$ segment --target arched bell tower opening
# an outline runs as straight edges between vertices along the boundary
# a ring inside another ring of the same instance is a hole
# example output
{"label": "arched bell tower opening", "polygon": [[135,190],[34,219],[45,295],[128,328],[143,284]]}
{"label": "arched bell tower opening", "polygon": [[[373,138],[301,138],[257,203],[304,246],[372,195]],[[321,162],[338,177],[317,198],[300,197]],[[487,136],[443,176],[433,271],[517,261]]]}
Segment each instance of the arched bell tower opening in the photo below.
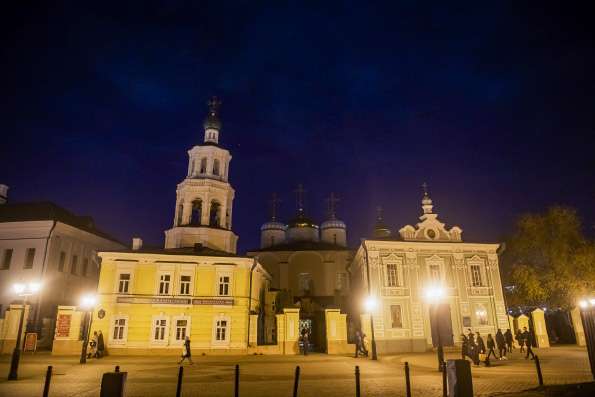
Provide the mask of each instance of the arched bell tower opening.
{"label": "arched bell tower opening", "polygon": [[221,102],[215,97],[208,102],[209,111],[204,123],[204,140],[203,144],[195,146],[188,151],[189,159],[187,176],[177,187],[177,205],[173,228],[166,231],[165,248],[192,248],[199,244],[207,248],[235,254],[238,236],[232,231],[232,209],[235,192],[228,181],[229,165],[232,157],[227,149],[220,146],[219,141],[221,125],[219,118],[219,109]]}

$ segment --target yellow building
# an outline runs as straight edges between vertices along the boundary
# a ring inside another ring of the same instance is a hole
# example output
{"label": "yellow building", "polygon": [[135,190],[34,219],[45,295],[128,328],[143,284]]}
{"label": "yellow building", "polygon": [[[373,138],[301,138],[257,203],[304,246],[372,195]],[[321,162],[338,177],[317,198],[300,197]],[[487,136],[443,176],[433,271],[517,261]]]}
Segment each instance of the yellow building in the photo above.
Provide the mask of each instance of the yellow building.
{"label": "yellow building", "polygon": [[189,150],[189,163],[187,176],[178,186],[173,227],[166,231],[165,249],[143,249],[141,239],[135,239],[132,250],[99,252],[101,263],[98,291],[99,303],[94,312],[91,332],[102,331],[109,354],[145,354],[149,353],[180,354],[185,336],[190,336],[192,349],[195,353],[208,352],[240,353],[247,350],[248,346],[265,343],[271,338],[274,310],[265,308],[271,277],[255,258],[235,256],[237,237],[231,229],[232,207],[234,191],[227,179],[231,154],[219,145],[219,132],[221,125],[217,115],[220,102],[215,98],[209,102],[209,113],[204,124],[204,143]]}

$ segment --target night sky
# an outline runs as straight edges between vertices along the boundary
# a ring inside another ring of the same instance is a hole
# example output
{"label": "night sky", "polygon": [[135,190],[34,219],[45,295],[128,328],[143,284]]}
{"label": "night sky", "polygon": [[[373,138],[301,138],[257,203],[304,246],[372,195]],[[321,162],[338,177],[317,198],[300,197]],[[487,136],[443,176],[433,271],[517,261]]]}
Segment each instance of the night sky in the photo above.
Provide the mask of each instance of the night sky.
{"label": "night sky", "polygon": [[341,197],[337,215],[347,223],[350,243],[355,246],[360,238],[371,234],[377,205],[385,207],[385,220],[394,230],[417,221],[420,214],[421,184],[427,181],[436,211],[447,225],[460,225],[465,241],[500,242],[519,214],[559,203],[576,207],[591,235],[595,224],[595,32],[591,10],[570,3],[517,5],[471,3],[455,5],[412,1],[391,3],[278,2],[224,1],[202,2],[19,2],[3,6],[1,61],[1,114],[0,182],[9,185],[10,202],[50,200],[79,214],[93,216],[98,226],[128,244],[132,236],[141,236],[146,244],[163,245],[164,231],[173,223],[176,185],[187,174],[187,150],[202,142],[207,99],[214,94],[222,98],[220,143],[232,152],[230,180],[236,192],[233,229],[239,236],[239,252],[258,246],[260,225],[267,220],[267,198],[275,190],[281,197],[284,220],[295,213],[295,185],[305,184],[307,213],[320,223],[325,215],[325,198],[332,190]]}

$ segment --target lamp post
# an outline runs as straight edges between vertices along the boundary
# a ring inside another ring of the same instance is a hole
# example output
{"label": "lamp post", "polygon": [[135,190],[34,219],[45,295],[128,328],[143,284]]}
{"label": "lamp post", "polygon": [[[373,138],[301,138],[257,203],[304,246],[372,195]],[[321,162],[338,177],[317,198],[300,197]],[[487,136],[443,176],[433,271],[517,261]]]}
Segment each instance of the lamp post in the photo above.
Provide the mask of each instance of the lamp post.
{"label": "lamp post", "polygon": [[13,285],[13,290],[17,296],[21,297],[23,301],[18,330],[15,347],[12,354],[10,370],[8,377],[8,380],[18,380],[18,368],[20,359],[21,347],[21,335],[23,331],[24,317],[28,297],[36,293],[40,290],[41,286],[39,283],[33,282],[28,284],[18,283]]}
{"label": "lamp post", "polygon": [[586,345],[592,374],[595,379],[595,298],[590,298],[580,299],[579,304],[581,319],[585,335]]}
{"label": "lamp post", "polygon": [[85,328],[83,342],[80,359],[80,364],[85,364],[87,356],[87,348],[89,341],[89,336],[91,327],[92,319],[92,313],[97,301],[96,297],[93,295],[85,295],[81,300],[80,307],[85,310]]}
{"label": "lamp post", "polygon": [[367,296],[365,303],[365,310],[370,316],[371,338],[371,350],[372,355],[371,360],[377,360],[377,354],[375,336],[373,320],[373,313],[377,306],[377,302],[376,298],[372,296]]}
{"label": "lamp post", "polygon": [[436,326],[436,332],[438,337],[437,344],[437,348],[438,370],[441,371],[443,370],[444,357],[443,346],[441,335],[440,321],[439,314],[439,305],[442,301],[445,295],[445,292],[443,288],[439,286],[430,286],[424,290],[425,299],[430,305],[431,312],[430,312]]}
{"label": "lamp post", "polygon": [[[375,299],[371,293],[372,289],[371,282],[370,273],[369,254],[365,239],[361,242],[365,252],[366,264],[366,279],[368,294],[367,303],[373,304],[374,308],[376,306]],[[371,340],[372,360],[377,360],[377,354],[375,336],[374,330],[374,326],[372,310],[367,310],[370,315],[371,335]]]}

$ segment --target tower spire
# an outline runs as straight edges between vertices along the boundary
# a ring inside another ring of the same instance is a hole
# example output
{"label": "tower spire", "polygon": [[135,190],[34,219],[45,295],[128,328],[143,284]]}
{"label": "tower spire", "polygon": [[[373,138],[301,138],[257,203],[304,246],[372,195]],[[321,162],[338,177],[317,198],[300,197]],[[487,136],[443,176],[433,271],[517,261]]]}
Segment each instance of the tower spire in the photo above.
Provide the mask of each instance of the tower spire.
{"label": "tower spire", "polygon": [[426,182],[425,182],[421,185],[424,192],[424,195],[422,199],[422,205],[423,213],[426,214],[431,214],[433,209],[433,203],[428,193],[428,186]]}
{"label": "tower spire", "polygon": [[294,192],[296,195],[296,204],[298,211],[298,212],[303,213],[304,211],[304,195],[306,191],[304,189],[303,185],[300,183],[296,189],[295,188]]}
{"label": "tower spire", "polygon": [[220,99],[214,96],[207,102],[208,110],[209,108],[208,114],[203,124],[205,132],[204,141],[209,142],[218,143],[218,138],[219,132],[221,128],[221,123],[219,119],[219,109],[222,103]]}

